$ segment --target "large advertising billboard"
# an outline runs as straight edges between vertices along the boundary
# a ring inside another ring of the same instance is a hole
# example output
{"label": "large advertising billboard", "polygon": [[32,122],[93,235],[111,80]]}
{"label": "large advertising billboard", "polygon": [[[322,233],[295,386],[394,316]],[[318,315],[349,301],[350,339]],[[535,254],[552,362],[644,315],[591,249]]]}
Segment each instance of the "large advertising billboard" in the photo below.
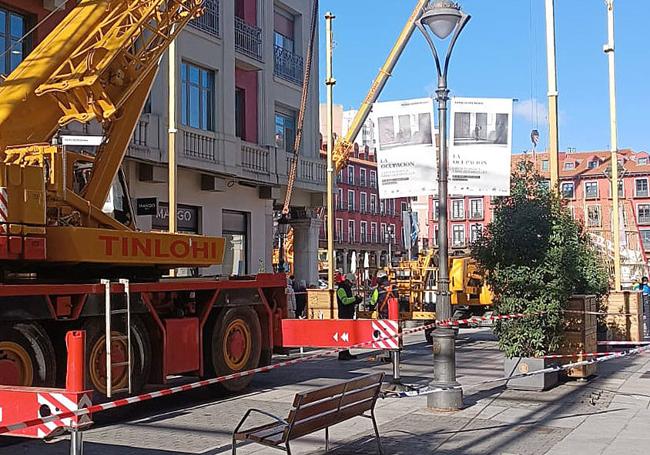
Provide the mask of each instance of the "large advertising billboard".
{"label": "large advertising billboard", "polygon": [[372,116],[377,129],[377,150],[379,194],[381,199],[437,194],[436,154],[433,121],[433,100],[428,98],[378,103],[374,105]]}
{"label": "large advertising billboard", "polygon": [[451,119],[449,147],[449,193],[456,195],[479,196],[483,195],[496,196],[505,196],[510,194],[510,182],[512,143],[512,118],[513,100],[493,98],[464,98],[456,97],[451,99]]}

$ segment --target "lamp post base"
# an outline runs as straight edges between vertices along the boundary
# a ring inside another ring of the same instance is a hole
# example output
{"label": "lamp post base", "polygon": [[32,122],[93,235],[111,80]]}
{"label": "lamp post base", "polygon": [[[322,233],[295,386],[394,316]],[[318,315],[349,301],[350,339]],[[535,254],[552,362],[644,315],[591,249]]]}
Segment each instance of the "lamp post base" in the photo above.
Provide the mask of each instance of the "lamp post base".
{"label": "lamp post base", "polygon": [[433,331],[432,335],[433,341],[432,346],[434,358],[434,379],[430,384],[430,388],[439,388],[443,390],[432,393],[427,396],[427,407],[436,410],[460,410],[463,406],[463,396],[460,384],[456,381],[455,366],[455,334],[453,329],[440,327]]}

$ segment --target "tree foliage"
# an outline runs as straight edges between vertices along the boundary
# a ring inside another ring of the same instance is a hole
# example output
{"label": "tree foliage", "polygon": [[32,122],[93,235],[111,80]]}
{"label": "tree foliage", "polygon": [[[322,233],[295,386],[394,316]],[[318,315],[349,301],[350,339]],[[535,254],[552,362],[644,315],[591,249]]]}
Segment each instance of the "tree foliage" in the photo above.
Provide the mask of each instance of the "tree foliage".
{"label": "tree foliage", "polygon": [[523,160],[512,175],[511,196],[496,199],[493,220],[472,247],[472,253],[485,273],[487,281],[494,294],[494,307],[499,314],[544,312],[544,316],[534,316],[514,321],[498,321],[495,326],[495,332],[499,338],[500,347],[508,357],[527,357],[543,355],[557,350],[562,338],[563,318],[562,309],[572,294],[589,294],[601,297],[608,292],[608,272],[597,252],[593,249],[581,224],[574,220],[559,196],[550,191],[530,160]]}

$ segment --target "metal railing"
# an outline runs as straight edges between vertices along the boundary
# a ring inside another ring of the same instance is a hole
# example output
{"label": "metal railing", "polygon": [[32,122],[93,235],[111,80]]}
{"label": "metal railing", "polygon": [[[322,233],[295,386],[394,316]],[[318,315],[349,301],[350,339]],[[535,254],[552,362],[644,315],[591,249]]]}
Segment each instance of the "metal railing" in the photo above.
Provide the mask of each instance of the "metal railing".
{"label": "metal railing", "polygon": [[238,17],[235,17],[234,27],[235,29],[235,49],[243,54],[262,62],[262,51],[263,47],[262,42],[262,32],[261,28],[247,23],[242,19]]}
{"label": "metal railing", "polygon": [[302,85],[303,81],[303,58],[300,56],[288,50],[276,45],[274,48],[274,74],[279,77],[295,84]]}
{"label": "metal railing", "polygon": [[220,12],[219,9],[219,0],[203,0],[203,14],[199,17],[191,20],[190,25],[211,35],[218,37],[220,36],[219,19]]}
{"label": "metal railing", "polygon": [[256,173],[269,174],[269,165],[270,155],[269,150],[260,146],[254,144],[242,142],[241,147],[242,168],[247,171]]}
{"label": "metal railing", "polygon": [[217,152],[216,139],[213,137],[195,132],[183,130],[183,155],[189,158],[214,162],[218,161]]}

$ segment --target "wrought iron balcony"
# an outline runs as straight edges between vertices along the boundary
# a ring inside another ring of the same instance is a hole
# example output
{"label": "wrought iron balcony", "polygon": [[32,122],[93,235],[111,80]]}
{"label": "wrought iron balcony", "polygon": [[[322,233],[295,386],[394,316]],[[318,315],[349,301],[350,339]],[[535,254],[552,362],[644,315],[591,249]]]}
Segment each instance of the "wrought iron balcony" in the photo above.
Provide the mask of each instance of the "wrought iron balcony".
{"label": "wrought iron balcony", "polygon": [[262,31],[259,27],[247,23],[242,19],[238,17],[235,17],[235,47],[237,51],[259,61],[262,61]]}
{"label": "wrought iron balcony", "polygon": [[219,0],[203,0],[203,5],[204,11],[201,16],[190,21],[190,25],[211,35],[218,37],[220,36],[219,21]]}
{"label": "wrought iron balcony", "polygon": [[274,74],[279,77],[295,84],[302,85],[303,81],[303,58],[300,56],[288,50],[276,45],[274,49]]}

